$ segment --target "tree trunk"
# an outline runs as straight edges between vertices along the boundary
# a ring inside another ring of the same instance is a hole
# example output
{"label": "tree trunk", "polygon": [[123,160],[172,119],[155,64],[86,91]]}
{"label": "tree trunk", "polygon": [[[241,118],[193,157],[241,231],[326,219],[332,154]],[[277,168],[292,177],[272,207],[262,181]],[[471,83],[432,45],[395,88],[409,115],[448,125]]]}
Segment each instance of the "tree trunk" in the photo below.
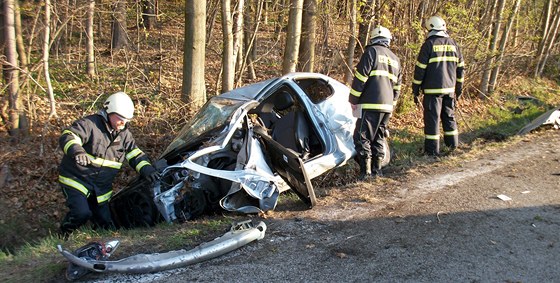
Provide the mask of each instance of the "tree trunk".
{"label": "tree trunk", "polygon": [[[156,19],[156,0],[141,0],[142,10],[142,26],[147,30],[149,30],[155,27]],[[194,1],[196,0],[192,0],[190,1]]]}
{"label": "tree trunk", "polygon": [[183,67],[182,98],[184,102],[192,104],[192,109],[199,109],[206,101],[206,93],[204,72],[205,60],[206,15],[206,1],[186,1],[185,11],[184,58]]}
{"label": "tree trunk", "polygon": [[560,26],[560,3],[558,3],[556,8],[556,12],[552,23],[550,27],[550,31],[548,33],[547,38],[543,52],[542,60],[538,64],[538,77],[542,76],[546,62],[548,59],[554,43],[556,40],[556,36],[558,35],[558,31]]}
{"label": "tree trunk", "polygon": [[493,26],[493,31],[491,37],[489,48],[488,48],[486,60],[484,64],[484,70],[481,81],[480,93],[480,97],[484,98],[488,96],[489,92],[491,92],[489,85],[489,80],[495,54],[497,40],[501,25],[503,11],[505,6],[505,0],[498,0],[498,4],[496,12],[495,22]]}
{"label": "tree trunk", "polygon": [[[241,85],[243,76],[241,72],[242,64],[243,60],[243,51],[244,29],[243,25],[244,5],[244,0],[238,0],[237,4],[237,8],[236,12],[234,16],[234,23],[233,32],[234,36],[233,41],[233,55],[235,70],[237,74],[237,81],[236,85]],[[234,78],[235,81],[235,75]]]}
{"label": "tree trunk", "polygon": [[43,42],[43,64],[45,79],[47,86],[47,90],[49,98],[50,104],[50,111],[49,118],[57,117],[56,104],[54,96],[53,89],[51,82],[49,70],[49,52],[50,54],[49,46],[50,42],[51,4],[50,0],[45,0],[45,9],[44,18],[45,22]]}
{"label": "tree trunk", "polygon": [[248,66],[249,70],[249,79],[254,80],[256,76],[252,63],[254,59],[254,51],[255,49],[252,44],[256,38],[256,32],[255,28],[258,24],[257,13],[257,6],[261,6],[262,1],[257,1],[247,0],[244,21],[245,34],[244,39],[244,48],[246,55],[243,62],[242,61],[241,73],[243,73],[246,66],[246,62],[249,62]]}
{"label": "tree trunk", "polygon": [[288,28],[286,38],[286,42],[284,50],[282,74],[285,74],[296,71],[297,62],[301,35],[302,12],[303,6],[303,0],[291,0],[289,17],[288,20]]}
{"label": "tree trunk", "polygon": [[23,106],[19,91],[19,69],[17,49],[16,45],[15,18],[15,0],[3,0],[3,13],[4,21],[3,26],[4,54],[6,57],[3,67],[4,80],[7,87],[7,94],[9,102],[9,111],[8,115],[9,133],[16,141],[26,134],[27,128],[26,118],[23,110]]}
{"label": "tree trunk", "polygon": [[304,2],[302,18],[302,33],[301,42],[298,61],[300,70],[306,72],[313,72],[314,70],[315,57],[316,19],[317,0],[305,0]]}
{"label": "tree trunk", "polygon": [[127,28],[126,15],[127,9],[126,0],[117,0],[114,4],[113,20],[112,25],[112,32],[111,51],[117,51],[128,46],[128,37],[126,29]]}
{"label": "tree trunk", "polygon": [[95,64],[94,41],[94,20],[95,4],[95,0],[88,0],[87,20],[86,23],[86,34],[87,42],[86,49],[87,57],[86,70],[86,74],[91,78],[95,77]]}
{"label": "tree trunk", "polygon": [[261,18],[263,11],[264,3],[258,0],[254,2],[250,1],[248,3],[249,5],[248,14],[245,18],[246,20],[246,24],[245,26],[247,30],[245,40],[245,49],[247,53],[244,57],[244,60],[242,64],[241,73],[243,73],[246,65],[249,69],[249,76],[252,80],[256,79],[256,75],[253,63],[256,59],[257,41],[258,43],[257,36],[258,32]]}
{"label": "tree trunk", "polygon": [[284,7],[286,6],[286,2],[291,0],[277,0],[279,1],[275,1],[275,6],[274,4],[272,10],[276,10],[277,14],[277,20],[275,23],[275,27],[274,31],[276,36],[276,40],[279,40],[284,26],[284,17],[285,19]]}
{"label": "tree trunk", "polygon": [[234,83],[235,67],[235,63],[233,55],[233,38],[232,27],[231,4],[230,0],[222,0],[222,21],[223,43],[222,66],[223,71],[222,82],[222,87],[221,92],[224,93],[230,91],[233,87]]}
{"label": "tree trunk", "polygon": [[363,52],[365,45],[367,45],[368,38],[369,32],[373,23],[375,19],[375,12],[376,0],[367,0],[364,2],[363,0],[359,2],[363,3],[359,8],[359,13],[361,20],[359,23],[358,37],[358,41],[356,43],[360,45],[358,51],[355,55],[360,57]]}
{"label": "tree trunk", "polygon": [[550,20],[552,8],[552,0],[548,0],[543,10],[543,15],[541,19],[541,31],[539,43],[535,57],[537,63],[535,67],[534,76],[536,77],[538,76],[539,64],[542,59],[543,51],[549,30]]}
{"label": "tree trunk", "polygon": [[502,38],[501,39],[495,66],[492,70],[489,82],[488,92],[491,96],[495,88],[496,82],[497,84],[497,79],[502,62],[506,47],[508,39],[509,34],[513,25],[515,17],[517,16],[518,11],[521,0],[516,0],[513,7],[511,12],[507,23],[502,34]]}
{"label": "tree trunk", "polygon": [[17,49],[22,69],[26,69],[29,63],[26,52],[25,51],[25,46],[23,41],[23,37],[21,19],[20,9],[19,5],[19,1],[14,1],[15,9],[15,25],[16,37]]}
{"label": "tree trunk", "polygon": [[350,8],[350,16],[349,35],[349,39],[347,49],[347,61],[346,63],[347,67],[345,73],[345,77],[344,82],[348,85],[350,85],[353,77],[353,69],[349,66],[353,66],[355,46],[356,46],[356,24],[357,16],[356,7],[357,3],[356,0],[350,0],[351,5]]}

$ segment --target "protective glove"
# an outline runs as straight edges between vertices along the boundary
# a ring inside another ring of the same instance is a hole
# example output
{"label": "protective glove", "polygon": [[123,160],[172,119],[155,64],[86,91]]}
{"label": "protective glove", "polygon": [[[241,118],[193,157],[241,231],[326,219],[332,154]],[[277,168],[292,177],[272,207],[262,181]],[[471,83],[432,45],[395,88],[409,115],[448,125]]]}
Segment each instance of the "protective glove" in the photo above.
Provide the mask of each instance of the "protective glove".
{"label": "protective glove", "polygon": [[414,101],[415,105],[418,105],[416,106],[420,105],[420,100],[418,95],[414,95]]}
{"label": "protective glove", "polygon": [[86,166],[92,163],[92,161],[89,156],[85,153],[80,153],[76,155],[75,158],[76,163],[82,166]]}
{"label": "protective glove", "polygon": [[147,166],[143,169],[142,174],[142,176],[148,181],[151,183],[152,183],[160,179],[160,173],[156,171],[154,167],[152,166]]}

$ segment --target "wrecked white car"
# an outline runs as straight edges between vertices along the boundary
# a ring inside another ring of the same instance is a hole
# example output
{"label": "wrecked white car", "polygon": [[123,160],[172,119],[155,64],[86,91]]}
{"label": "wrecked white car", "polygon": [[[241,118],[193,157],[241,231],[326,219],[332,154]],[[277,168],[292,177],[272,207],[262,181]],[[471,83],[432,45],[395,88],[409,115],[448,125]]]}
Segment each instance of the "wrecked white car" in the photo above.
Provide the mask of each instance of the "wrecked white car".
{"label": "wrecked white car", "polygon": [[[314,73],[294,73],[245,86],[211,98],[184,127],[154,165],[161,173],[161,180],[152,184],[140,178],[136,179],[114,196],[110,203],[116,225],[127,227],[152,224],[163,219],[168,222],[189,220],[210,212],[224,210],[245,213],[256,213],[275,209],[280,192],[292,189],[310,208],[315,205],[316,199],[310,180],[336,167],[343,165],[355,155],[352,137],[355,125],[348,99],[349,89],[341,83],[327,76]],[[386,165],[390,158],[389,149],[386,145]]]}

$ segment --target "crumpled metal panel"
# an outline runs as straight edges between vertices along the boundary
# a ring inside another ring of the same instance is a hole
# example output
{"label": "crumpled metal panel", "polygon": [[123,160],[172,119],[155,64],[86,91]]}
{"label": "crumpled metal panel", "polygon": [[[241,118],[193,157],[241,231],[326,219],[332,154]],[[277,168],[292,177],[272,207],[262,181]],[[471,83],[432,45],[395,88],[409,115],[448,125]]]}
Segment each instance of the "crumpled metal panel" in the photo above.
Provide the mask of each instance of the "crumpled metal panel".
{"label": "crumpled metal panel", "polygon": [[260,182],[248,183],[233,183],[231,188],[227,194],[220,201],[221,207],[229,211],[235,211],[245,213],[257,213],[272,210],[276,207],[277,201],[280,191],[276,181],[276,177],[267,163],[260,142],[253,137],[252,129],[248,129],[248,133],[245,140],[244,149],[238,155],[237,161],[238,167],[236,171],[242,169],[251,168],[262,175],[266,176],[270,179],[269,183]]}
{"label": "crumpled metal panel", "polygon": [[222,236],[188,251],[184,250],[171,251],[166,253],[140,254],[114,261],[101,261],[77,257],[70,252],[63,249],[61,245],[56,246],[60,253],[68,260],[72,263],[92,271],[101,273],[110,272],[133,273],[142,273],[155,272],[182,267],[214,258],[232,251],[241,247],[255,240],[259,240],[265,237],[266,224],[262,221],[254,227],[249,220],[235,224],[230,231],[226,233]]}
{"label": "crumpled metal panel", "polygon": [[543,125],[552,125],[556,129],[560,129],[560,107],[549,110],[535,119],[530,123],[521,129],[517,134],[520,135],[524,135],[537,128]]}

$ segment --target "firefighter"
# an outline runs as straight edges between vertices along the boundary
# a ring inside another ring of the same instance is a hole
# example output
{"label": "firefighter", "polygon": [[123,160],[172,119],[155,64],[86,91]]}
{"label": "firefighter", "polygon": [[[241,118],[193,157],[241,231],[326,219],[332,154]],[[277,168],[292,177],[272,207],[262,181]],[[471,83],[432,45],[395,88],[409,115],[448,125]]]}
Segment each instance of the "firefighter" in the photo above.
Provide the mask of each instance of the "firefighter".
{"label": "firefighter", "polygon": [[352,108],[358,117],[353,138],[360,170],[359,180],[363,180],[370,176],[382,176],[381,168],[384,157],[384,145],[389,121],[400,92],[402,76],[400,60],[389,48],[392,38],[390,31],[386,27],[378,26],[372,31],[369,43],[366,47],[365,51],[356,67],[355,74],[352,82],[349,99]]}
{"label": "firefighter", "polygon": [[440,152],[439,142],[440,138],[439,125],[441,119],[445,144],[452,152],[458,145],[458,129],[454,114],[457,101],[462,94],[464,62],[460,48],[454,40],[448,35],[445,22],[440,16],[431,16],[425,24],[429,32],[427,38],[421,47],[415,67],[412,87],[415,105],[420,105],[420,94],[423,93],[423,99],[422,103],[424,120],[424,153],[430,156],[438,156]]}
{"label": "firefighter", "polygon": [[59,169],[59,180],[69,211],[61,222],[60,231],[65,238],[73,231],[91,219],[94,228],[110,229],[114,228],[108,203],[112,193],[112,183],[125,159],[139,173],[150,182],[154,182],[159,178],[159,174],[150,163],[147,155],[138,148],[132,135],[128,128],[128,121],[133,118],[134,106],[129,96],[123,92],[118,92],[109,96],[104,103],[103,108],[96,114],[87,116],[76,121],[68,128],[62,132],[59,143],[64,153]]}

